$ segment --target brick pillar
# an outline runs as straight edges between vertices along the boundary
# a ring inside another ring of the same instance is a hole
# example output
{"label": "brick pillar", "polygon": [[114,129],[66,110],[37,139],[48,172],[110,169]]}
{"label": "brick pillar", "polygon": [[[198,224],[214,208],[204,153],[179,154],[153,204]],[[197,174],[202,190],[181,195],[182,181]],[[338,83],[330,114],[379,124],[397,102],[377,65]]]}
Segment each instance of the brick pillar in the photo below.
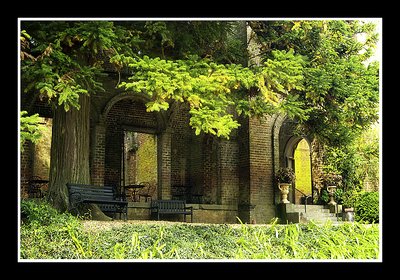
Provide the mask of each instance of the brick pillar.
{"label": "brick pillar", "polygon": [[249,188],[250,192],[249,205],[249,218],[251,223],[268,223],[275,215],[274,197],[273,172],[273,160],[272,129],[274,118],[272,117],[265,117],[261,118],[249,118],[249,151],[250,183]]}
{"label": "brick pillar", "polygon": [[158,168],[159,172],[158,181],[158,199],[171,199],[171,129],[167,128],[163,133],[161,133],[158,139]]}
{"label": "brick pillar", "polygon": [[238,154],[239,150],[237,142],[234,140],[229,140],[221,139],[219,142],[219,158],[220,194],[220,204],[233,204],[237,205],[238,201],[239,186],[238,163]]}
{"label": "brick pillar", "polygon": [[106,131],[104,123],[100,123],[95,125],[91,133],[92,137],[91,146],[91,183],[95,185],[104,185],[105,163],[105,131]]}
{"label": "brick pillar", "polygon": [[238,212],[238,216],[242,222],[250,222],[249,212],[250,202],[250,171],[249,136],[249,122],[248,118],[240,118],[239,120],[241,125],[238,132],[240,136],[238,139],[238,146],[239,150],[238,165],[239,183]]}

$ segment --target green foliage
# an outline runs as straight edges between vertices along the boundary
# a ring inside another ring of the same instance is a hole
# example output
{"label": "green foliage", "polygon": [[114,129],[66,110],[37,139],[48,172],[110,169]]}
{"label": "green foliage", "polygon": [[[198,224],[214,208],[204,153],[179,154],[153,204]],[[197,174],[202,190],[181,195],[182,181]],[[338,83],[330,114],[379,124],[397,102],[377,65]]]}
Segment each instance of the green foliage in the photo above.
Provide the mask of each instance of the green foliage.
{"label": "green foliage", "polygon": [[361,192],[358,197],[354,204],[355,210],[355,217],[356,221],[362,222],[373,223],[379,223],[379,192]]}
{"label": "green foliage", "polygon": [[328,146],[325,148],[323,162],[324,160],[324,172],[334,172],[342,175],[342,185],[345,191],[353,189],[356,190],[360,190],[364,188],[367,181],[372,184],[375,190],[379,190],[379,136],[377,127],[371,127],[370,129],[366,130],[353,140],[353,142],[346,146],[340,148]]}
{"label": "green foliage", "polygon": [[379,223],[379,192],[376,191],[370,192],[353,190],[349,190],[343,194],[343,205],[347,207],[351,207],[355,209],[355,217],[356,221],[360,222],[373,223]]}
{"label": "green foliage", "polygon": [[32,223],[36,223],[41,226],[49,225],[55,222],[55,219],[58,218],[59,212],[55,209],[50,206],[50,205],[43,201],[39,202],[33,200],[29,200],[23,199],[21,201],[20,210],[23,223],[28,225]]}
{"label": "green foliage", "polygon": [[[101,74],[105,64],[117,71],[128,67],[134,71],[130,81],[120,84],[127,90],[148,92],[152,99],[147,105],[150,111],[168,110],[171,100],[190,103],[192,118],[191,124],[197,133],[204,132],[228,137],[230,131],[238,126],[229,108],[233,107],[239,114],[250,115],[271,114],[281,109],[292,118],[298,118],[304,125],[304,129],[333,145],[339,146],[350,141],[358,131],[377,119],[378,87],[378,65],[373,63],[367,66],[362,63],[370,56],[377,38],[372,24],[362,24],[358,21],[329,20],[248,22],[258,36],[262,45],[263,61],[262,67],[251,69],[239,66],[246,61],[245,22],[213,21],[144,21],[132,22],[84,21],[22,22],[21,43],[21,67],[25,93],[34,91],[68,110],[72,107],[79,108],[79,95],[91,93],[102,90]],[[356,40],[356,34],[367,33],[365,42],[361,43]],[[221,117],[221,123],[216,122]]]}
{"label": "green foliage", "polygon": [[142,137],[143,141],[139,146],[137,152],[137,182],[157,182],[157,153],[156,136],[154,135],[138,134]]}
{"label": "green foliage", "polygon": [[84,257],[89,259],[92,255],[89,249],[91,241],[87,235],[82,234],[82,225],[80,220],[68,213],[60,213],[45,201],[21,200],[20,252],[21,259],[47,259],[51,258],[56,259],[76,259]]}
{"label": "green foliage", "polygon": [[354,155],[354,163],[356,167],[355,174],[363,182],[363,186],[366,186],[367,181],[371,185],[373,190],[378,191],[379,189],[379,176],[380,168],[379,147],[380,143],[379,138],[379,126],[372,126],[371,128],[365,131],[358,137],[356,139],[351,147]]}
{"label": "green foliage", "polygon": [[[146,105],[148,111],[154,111],[167,110],[171,101],[189,103],[191,116],[190,125],[194,128],[197,135],[201,132],[208,133],[228,138],[231,130],[240,126],[234,117],[233,110],[236,110],[240,114],[249,115],[254,113],[261,114],[277,112],[279,109],[287,111],[293,116],[304,118],[306,110],[297,105],[296,98],[292,98],[279,107],[280,96],[287,94],[288,90],[301,88],[301,69],[303,61],[291,52],[283,52],[277,51],[272,59],[266,62],[267,67],[254,71],[236,64],[218,64],[208,59],[199,59],[196,55],[184,60],[167,60],[145,56],[141,58],[135,58],[118,55],[110,61],[127,65],[135,72],[128,80],[120,83],[119,87],[136,92],[145,92],[152,98]],[[251,90],[256,93],[253,98],[258,98],[259,103],[249,98],[245,92]],[[269,106],[259,104],[268,104]]]}
{"label": "green foliage", "polygon": [[[377,39],[373,24],[364,24],[360,21],[328,20],[290,20],[286,21],[252,21],[248,23],[257,34],[264,50],[262,58],[267,61],[271,58],[276,50],[292,50],[296,53],[305,57],[302,71],[303,81],[302,88],[298,89],[298,103],[296,107],[312,109],[306,113],[307,118],[302,119],[305,132],[315,136],[322,142],[338,147],[342,147],[348,144],[365,128],[378,119],[379,87],[378,71],[380,66],[376,63],[366,65],[365,61],[370,58]],[[361,42],[357,39],[359,34],[366,34],[366,42]]]}
{"label": "green foliage", "polygon": [[123,38],[118,37],[123,34],[118,33],[119,29],[111,22],[103,21],[66,22],[62,21],[44,22],[36,21],[22,21],[23,31],[20,38],[24,43],[24,48],[21,54],[21,79],[24,85],[24,94],[38,94],[42,98],[58,106],[63,106],[67,112],[72,107],[79,108],[79,95],[102,90],[101,77],[105,75],[102,73],[104,61],[118,50],[122,49]]}
{"label": "green foliage", "polygon": [[[336,188],[334,192],[334,201],[339,204],[343,204],[344,199],[343,201],[344,192],[342,188]],[[326,188],[323,188],[321,192],[320,201],[321,202],[324,204],[326,204],[330,201],[330,197],[328,192]]]}
{"label": "green foliage", "polygon": [[28,116],[26,111],[21,111],[20,114],[20,143],[21,151],[25,150],[24,149],[23,146],[26,141],[31,141],[32,143],[36,143],[39,141],[43,127],[40,123],[40,118],[38,114],[33,114],[35,115]]}
{"label": "green foliage", "polygon": [[[31,216],[29,224],[25,223],[21,224],[20,248],[22,259],[169,259],[181,260],[193,259],[262,259],[266,260],[305,259],[371,260],[379,258],[379,228],[377,224],[367,226],[356,222],[335,226],[329,223],[318,225],[311,222],[307,224],[280,225],[273,223],[266,225],[258,225],[197,224],[175,223],[166,224],[161,222],[137,223],[113,222],[113,225],[103,227],[100,223],[98,228],[90,228],[82,226],[83,222],[70,215],[60,214],[50,209],[41,209],[39,212],[48,217],[49,222],[45,222],[39,215]],[[33,208],[38,207],[30,204],[23,207]],[[42,222],[33,222],[37,218]]]}
{"label": "green foliage", "polygon": [[287,168],[280,168],[277,172],[275,176],[276,181],[279,183],[291,183],[295,180],[296,176],[294,170],[291,168]]}

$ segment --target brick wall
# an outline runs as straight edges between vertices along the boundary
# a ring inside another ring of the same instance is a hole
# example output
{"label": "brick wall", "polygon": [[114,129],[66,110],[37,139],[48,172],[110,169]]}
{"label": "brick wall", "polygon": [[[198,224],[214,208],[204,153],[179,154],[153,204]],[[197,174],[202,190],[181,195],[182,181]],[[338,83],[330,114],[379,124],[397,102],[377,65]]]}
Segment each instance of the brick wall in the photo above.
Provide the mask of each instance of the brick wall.
{"label": "brick wall", "polygon": [[21,151],[20,156],[20,194],[22,198],[26,198],[28,195],[28,180],[32,177],[33,173],[33,162],[32,151],[33,145],[28,141],[26,141],[23,146],[23,151]]}
{"label": "brick wall", "polygon": [[238,172],[239,168],[239,147],[237,142],[235,138],[229,140],[221,139],[219,143],[219,154],[220,192],[220,204],[232,204],[237,205],[239,200],[239,195],[238,197],[239,189],[239,176]]}
{"label": "brick wall", "polygon": [[172,113],[169,119],[169,126],[171,129],[171,182],[172,185],[189,185],[189,159],[188,159],[190,151],[190,139],[193,132],[189,127],[189,108],[184,104],[179,103],[175,103],[171,109]]}
{"label": "brick wall", "polygon": [[215,136],[211,135],[203,135],[201,143],[201,164],[198,171],[201,175],[202,180],[200,184],[202,188],[203,200],[204,203],[215,204],[222,204],[221,188],[220,183],[221,181],[219,165],[220,152],[218,140]]}
{"label": "brick wall", "polygon": [[90,167],[91,183],[95,185],[104,185],[105,167],[105,124],[97,124],[91,127],[90,150],[91,148],[90,159]]}

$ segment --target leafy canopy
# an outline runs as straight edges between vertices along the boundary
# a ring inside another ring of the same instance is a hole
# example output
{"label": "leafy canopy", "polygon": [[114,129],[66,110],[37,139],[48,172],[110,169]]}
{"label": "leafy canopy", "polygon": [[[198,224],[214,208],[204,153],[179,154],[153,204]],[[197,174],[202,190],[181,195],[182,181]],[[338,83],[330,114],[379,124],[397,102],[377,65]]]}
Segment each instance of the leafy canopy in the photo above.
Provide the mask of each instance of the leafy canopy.
{"label": "leafy canopy", "polygon": [[[303,68],[303,88],[290,92],[297,96],[298,105],[310,109],[303,120],[301,128],[304,133],[313,135],[323,142],[338,147],[348,144],[366,128],[378,120],[379,90],[379,66],[377,62],[367,64],[366,61],[371,57],[378,38],[374,30],[374,24],[353,20],[294,20],[292,21],[253,21],[249,23],[255,32],[261,45],[262,57],[264,61],[269,59],[276,50],[288,50],[292,49],[298,54],[306,57],[306,63]],[[364,35],[365,41],[360,40],[361,35]]]}
{"label": "leafy canopy", "polygon": [[[365,61],[370,57],[377,38],[372,24],[362,24],[358,21],[328,20],[252,21],[246,23],[255,31],[260,45],[262,60],[261,66],[244,66],[248,59],[246,47],[245,22],[213,21],[124,21],[120,22],[106,21],[22,21],[21,44],[21,68],[24,93],[46,99],[54,106],[64,106],[66,111],[72,107],[79,108],[79,95],[96,93],[103,89],[101,81],[106,71],[120,72],[128,75],[128,79],[123,75],[119,86],[131,94],[144,91],[151,100],[146,104],[148,111],[168,110],[173,102],[186,102],[190,108],[190,124],[197,134],[204,132],[223,137],[229,137],[230,132],[239,126],[234,115],[260,115],[281,112],[299,120],[305,133],[313,134],[327,143],[338,146],[349,142],[366,127],[377,120],[379,97],[378,65],[373,63],[366,66]],[[365,43],[356,39],[357,34],[367,33]]]}
{"label": "leafy canopy", "polygon": [[228,138],[231,131],[239,126],[234,114],[257,115],[285,110],[290,114],[301,118],[305,109],[298,104],[296,95],[281,102],[282,98],[289,95],[290,90],[302,88],[302,69],[305,61],[291,50],[275,51],[262,67],[250,69],[241,65],[245,58],[245,50],[238,30],[239,22],[112,22],[107,21],[69,22],[24,22],[20,40],[24,42],[21,52],[22,74],[25,93],[34,93],[48,100],[55,106],[63,106],[67,112],[71,106],[79,109],[79,95],[92,93],[102,90],[101,78],[105,70],[119,71],[131,74],[127,80],[118,85],[131,93],[144,92],[150,96],[150,100],[146,105],[148,111],[168,110],[172,102],[187,102],[190,107],[190,124],[197,134],[204,132]]}

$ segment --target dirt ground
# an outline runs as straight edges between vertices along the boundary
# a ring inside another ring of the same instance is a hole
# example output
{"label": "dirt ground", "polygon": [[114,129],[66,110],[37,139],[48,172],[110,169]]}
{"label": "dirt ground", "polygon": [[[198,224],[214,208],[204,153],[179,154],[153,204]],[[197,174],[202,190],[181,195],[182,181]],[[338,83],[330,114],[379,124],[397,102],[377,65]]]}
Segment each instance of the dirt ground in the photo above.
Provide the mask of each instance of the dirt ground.
{"label": "dirt ground", "polygon": [[[105,230],[117,227],[121,227],[126,225],[143,224],[148,224],[167,225],[182,224],[183,222],[162,221],[144,220],[135,220],[121,221],[123,220],[106,221],[84,220],[83,223],[84,229],[88,231],[94,231]],[[201,223],[184,223],[193,226],[205,225],[209,225],[211,224]],[[240,224],[229,224],[230,226],[235,227],[239,227],[242,225]],[[261,224],[256,225],[254,224],[249,224],[249,226],[266,226],[265,224],[261,225]]]}

